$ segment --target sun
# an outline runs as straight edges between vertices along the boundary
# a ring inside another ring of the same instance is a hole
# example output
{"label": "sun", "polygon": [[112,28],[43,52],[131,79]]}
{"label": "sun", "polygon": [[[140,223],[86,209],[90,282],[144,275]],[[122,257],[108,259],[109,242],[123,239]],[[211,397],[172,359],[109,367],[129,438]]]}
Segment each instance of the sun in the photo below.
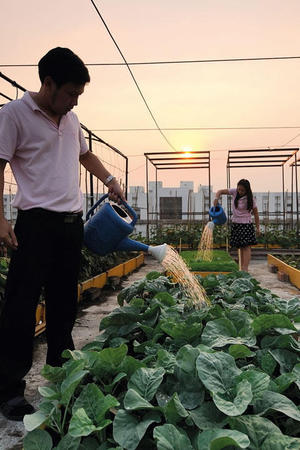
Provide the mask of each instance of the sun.
{"label": "sun", "polygon": [[192,148],[190,147],[183,147],[182,149],[184,153],[183,156],[184,158],[188,158],[192,156],[191,153]]}

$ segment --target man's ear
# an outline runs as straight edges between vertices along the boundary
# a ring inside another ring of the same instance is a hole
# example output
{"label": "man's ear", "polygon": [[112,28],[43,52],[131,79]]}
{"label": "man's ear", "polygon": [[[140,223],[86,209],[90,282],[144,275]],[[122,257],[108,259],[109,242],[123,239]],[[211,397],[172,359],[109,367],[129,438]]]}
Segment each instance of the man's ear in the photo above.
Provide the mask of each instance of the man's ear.
{"label": "man's ear", "polygon": [[44,80],[43,85],[45,88],[51,90],[54,86],[55,88],[55,83],[52,78],[51,76],[46,76]]}

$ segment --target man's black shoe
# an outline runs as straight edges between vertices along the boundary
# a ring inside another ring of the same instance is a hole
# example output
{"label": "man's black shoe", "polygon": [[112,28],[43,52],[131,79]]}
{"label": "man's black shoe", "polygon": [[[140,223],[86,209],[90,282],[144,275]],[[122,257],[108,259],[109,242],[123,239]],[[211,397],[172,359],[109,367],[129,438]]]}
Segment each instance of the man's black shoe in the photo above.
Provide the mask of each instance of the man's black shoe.
{"label": "man's black shoe", "polygon": [[34,413],[35,411],[34,407],[29,403],[27,401],[23,396],[18,396],[0,404],[0,410],[5,417],[9,420],[18,421],[22,421],[25,415]]}

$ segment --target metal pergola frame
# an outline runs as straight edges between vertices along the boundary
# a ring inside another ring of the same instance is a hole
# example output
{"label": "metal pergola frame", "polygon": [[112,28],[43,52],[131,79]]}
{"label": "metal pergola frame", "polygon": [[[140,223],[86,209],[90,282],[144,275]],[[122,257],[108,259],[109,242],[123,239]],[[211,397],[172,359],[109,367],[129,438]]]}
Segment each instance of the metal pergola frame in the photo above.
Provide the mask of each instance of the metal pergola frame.
{"label": "metal pergola frame", "polygon": [[[230,188],[230,169],[237,168],[281,167],[282,181],[283,218],[283,227],[285,228],[286,217],[285,210],[285,196],[284,192],[285,188],[284,167],[289,160],[294,157],[295,159],[294,163],[297,167],[297,154],[300,148],[265,148],[267,149],[239,150],[229,150],[228,153],[226,168],[227,168],[227,187]],[[298,199],[298,183],[297,170],[295,170],[296,188],[296,198]],[[297,234],[299,231],[299,219],[298,200],[297,202]],[[231,211],[231,206],[229,201],[228,203],[228,217],[230,217]],[[293,220],[293,208],[292,210],[292,222]]]}
{"label": "metal pergola frame", "polygon": [[180,152],[158,152],[144,153],[146,160],[146,179],[147,201],[147,239],[149,239],[149,177],[148,173],[149,169],[149,162],[155,167],[155,205],[156,223],[158,226],[158,204],[157,181],[157,175],[159,170],[197,169],[208,169],[209,202],[211,203],[211,184],[210,161],[210,151],[184,151]]}

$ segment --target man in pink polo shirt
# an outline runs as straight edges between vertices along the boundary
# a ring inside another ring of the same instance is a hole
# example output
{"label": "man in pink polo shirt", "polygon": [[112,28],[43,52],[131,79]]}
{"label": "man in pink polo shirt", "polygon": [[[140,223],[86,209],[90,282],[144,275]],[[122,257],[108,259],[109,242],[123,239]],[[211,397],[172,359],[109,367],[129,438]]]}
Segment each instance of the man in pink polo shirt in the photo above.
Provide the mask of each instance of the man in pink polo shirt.
{"label": "man in pink polo shirt", "polygon": [[22,98],[11,102],[0,110],[0,192],[3,197],[5,165],[9,162],[18,186],[18,190],[13,205],[19,210],[15,229],[4,217],[2,201],[0,204],[0,242],[12,249],[10,268],[8,273],[4,307],[0,319],[0,410],[10,420],[22,420],[24,415],[32,413],[34,409],[24,398],[25,382],[23,378],[31,368],[35,323],[35,310],[43,287],[45,292],[47,329],[46,334],[48,347],[46,363],[58,367],[63,363],[61,354],[64,349],[74,349],[72,331],[76,316],[78,275],[83,237],[82,204],[82,194],[79,187],[79,163],[108,186],[111,199],[124,198],[121,187],[96,156],[89,151],[77,117],[72,111],[90,78],[87,68],[78,56],[68,49],[58,47],[49,51],[39,62],[40,89],[38,93],[26,92]]}

